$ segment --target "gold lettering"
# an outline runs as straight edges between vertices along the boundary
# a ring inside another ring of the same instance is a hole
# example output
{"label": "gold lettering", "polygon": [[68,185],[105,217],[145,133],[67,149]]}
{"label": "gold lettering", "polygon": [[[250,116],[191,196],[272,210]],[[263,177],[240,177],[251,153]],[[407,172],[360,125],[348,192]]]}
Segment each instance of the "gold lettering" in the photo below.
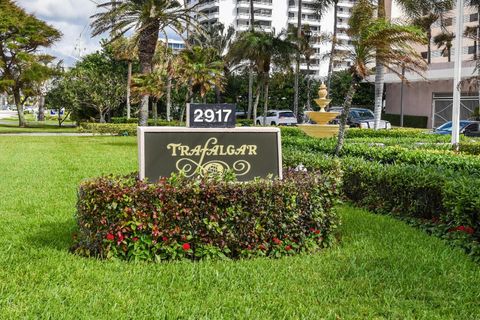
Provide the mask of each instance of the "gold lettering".
{"label": "gold lettering", "polygon": [[190,149],[189,146],[186,146],[183,145],[179,146],[179,147],[181,155],[182,156],[188,156],[188,150]]}
{"label": "gold lettering", "polygon": [[249,147],[249,155],[257,155],[257,146],[255,145],[251,145],[247,146]]}
{"label": "gold lettering", "polygon": [[207,155],[212,156],[212,155],[214,156],[218,156],[219,154],[219,147],[220,146],[216,145],[212,147],[211,147],[208,152]]}
{"label": "gold lettering", "polygon": [[202,152],[204,149],[199,145],[197,146],[193,149],[190,151],[189,155],[192,156],[200,156]]}
{"label": "gold lettering", "polygon": [[172,156],[177,156],[177,148],[181,146],[181,144],[177,144],[171,143],[172,144],[168,144],[167,147],[168,150],[173,149],[172,152]]}
{"label": "gold lettering", "polygon": [[232,156],[230,155],[235,155],[235,147],[234,145],[231,145],[227,146],[227,155]]}
{"label": "gold lettering", "polygon": [[245,155],[247,150],[247,146],[246,145],[242,145],[241,147],[236,150],[235,155]]}

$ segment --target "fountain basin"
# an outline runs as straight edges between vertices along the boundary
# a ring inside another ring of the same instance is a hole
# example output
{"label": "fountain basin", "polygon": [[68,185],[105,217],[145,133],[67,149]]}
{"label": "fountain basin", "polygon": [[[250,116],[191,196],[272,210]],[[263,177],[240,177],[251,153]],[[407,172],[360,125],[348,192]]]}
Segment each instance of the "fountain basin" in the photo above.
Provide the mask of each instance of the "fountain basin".
{"label": "fountain basin", "polygon": [[336,118],[340,113],[336,112],[316,112],[313,111],[309,112],[305,112],[309,119],[315,122],[316,124],[321,125],[326,125],[332,120]]}

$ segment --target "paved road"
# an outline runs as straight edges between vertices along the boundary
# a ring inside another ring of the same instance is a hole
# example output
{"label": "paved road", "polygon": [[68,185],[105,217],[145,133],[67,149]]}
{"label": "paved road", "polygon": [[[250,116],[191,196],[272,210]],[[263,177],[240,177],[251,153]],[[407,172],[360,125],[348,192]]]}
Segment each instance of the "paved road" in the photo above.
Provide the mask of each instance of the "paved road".
{"label": "paved road", "polygon": [[17,117],[18,113],[15,111],[0,111],[0,120],[3,119],[15,117]]}

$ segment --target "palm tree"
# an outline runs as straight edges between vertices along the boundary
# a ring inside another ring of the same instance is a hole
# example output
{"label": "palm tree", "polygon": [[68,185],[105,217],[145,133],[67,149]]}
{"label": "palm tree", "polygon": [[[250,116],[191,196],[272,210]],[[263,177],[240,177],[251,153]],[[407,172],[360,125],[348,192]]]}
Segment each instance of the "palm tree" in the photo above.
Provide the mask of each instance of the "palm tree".
{"label": "palm tree", "polygon": [[[421,55],[411,46],[415,44],[426,44],[426,39],[424,33],[417,27],[394,24],[383,19],[375,19],[375,7],[367,0],[359,0],[353,10],[352,16],[349,20],[349,29],[348,33],[352,40],[353,50],[347,55],[353,62],[350,71],[353,79],[345,99],[343,107],[337,144],[335,154],[338,156],[343,147],[346,121],[351,106],[352,100],[361,81],[371,74],[370,66],[375,62],[379,62],[383,66],[403,79],[402,72],[395,67],[399,61],[406,61],[403,65],[406,71],[411,71],[420,73],[427,68],[427,66]],[[379,53],[376,48],[383,48]]]}
{"label": "palm tree", "polygon": [[329,65],[327,79],[327,91],[330,92],[331,84],[331,79],[333,71],[334,59],[337,42],[338,27],[337,23],[338,13],[338,4],[339,0],[316,0],[314,4],[316,12],[320,20],[323,16],[328,10],[332,6],[334,6],[334,16],[333,33],[331,41],[331,48],[329,56],[330,57],[329,61]]}
{"label": "palm tree", "polygon": [[297,0],[298,4],[297,15],[297,47],[296,58],[294,88],[294,108],[293,113],[298,119],[299,109],[299,88],[300,66],[300,40],[302,36],[301,31],[302,33],[302,0]]}
{"label": "palm tree", "polygon": [[[123,0],[121,1],[109,1],[99,4],[98,8],[107,10],[103,12],[93,15],[92,32],[94,36],[110,31],[114,38],[119,37],[130,31],[135,31],[133,38],[138,45],[138,53],[141,71],[144,75],[152,72],[152,62],[156,49],[159,32],[164,31],[167,27],[172,29],[182,35],[185,24],[190,23],[189,18],[193,8],[185,8],[179,1],[173,0]],[[148,114],[149,94],[142,94],[141,105],[139,116],[139,125],[147,126]]]}
{"label": "palm tree", "polygon": [[312,43],[316,43],[323,39],[327,37],[324,34],[320,35],[312,35],[312,33],[309,25],[304,25],[302,30],[300,39],[297,38],[298,34],[297,27],[290,25],[287,32],[288,36],[288,40],[295,43],[298,43],[298,49],[300,53],[304,58],[307,66],[307,110],[311,110],[311,100],[310,96],[311,86],[311,79],[310,72],[311,60],[312,56],[316,53],[315,49],[312,47]]}
{"label": "palm tree", "polygon": [[238,64],[245,60],[249,60],[253,62],[261,83],[257,90],[256,100],[253,106],[253,120],[257,119],[256,118],[261,86],[264,90],[264,118],[268,110],[268,104],[269,100],[268,96],[271,65],[273,64],[277,67],[282,68],[291,68],[291,55],[296,51],[296,46],[292,43],[284,38],[283,32],[278,35],[271,33],[253,31],[248,31],[239,34],[236,40],[232,43],[227,59],[233,63]]}
{"label": "palm tree", "polygon": [[152,102],[152,111],[154,119],[154,124],[157,125],[158,118],[158,114],[157,107],[158,100],[164,96],[166,90],[165,77],[165,69],[155,67],[151,73],[137,75],[133,77],[132,86],[133,92],[139,96],[148,95],[154,99]]}
{"label": "palm tree", "polygon": [[137,56],[138,49],[133,41],[124,37],[120,37],[112,42],[112,47],[114,56],[116,60],[122,61],[126,61],[128,65],[127,82],[126,99],[127,115],[127,119],[131,119],[131,91],[132,67],[133,63]]}
{"label": "palm tree", "polygon": [[445,31],[435,36],[433,39],[434,44],[436,44],[438,49],[442,48],[443,47],[441,54],[448,57],[448,62],[451,62],[451,49],[453,45],[453,41],[455,38],[455,34],[451,32],[447,31]]}
{"label": "palm tree", "polygon": [[[248,100],[247,119],[250,120],[252,116],[253,100],[253,96],[254,74],[253,63],[254,62],[250,61],[249,68],[249,73],[248,94]],[[253,5],[254,0],[250,0],[249,2],[250,8],[249,7],[250,19],[250,31],[255,31],[254,7],[254,3]],[[253,118],[255,122],[255,117],[253,117]]]}
{"label": "palm tree", "polygon": [[224,64],[222,60],[217,57],[215,49],[211,48],[203,48],[199,46],[194,46],[180,52],[173,66],[173,71],[177,80],[177,84],[189,87],[187,101],[192,101],[194,95],[198,93],[202,99],[203,97],[215,87],[216,87],[223,91],[225,78],[224,75]]}
{"label": "palm tree", "polygon": [[427,48],[427,63],[431,65],[431,52],[432,32],[432,28],[433,24],[437,22],[440,16],[437,13],[431,12],[430,13],[414,18],[412,22],[413,24],[414,25],[420,28],[425,32],[426,32],[428,41]]}
{"label": "palm tree", "polygon": [[[224,70],[226,77],[230,72],[230,67],[224,59],[226,54],[235,34],[235,29],[233,26],[229,26],[226,30],[222,23],[216,23],[206,27],[206,29],[201,32],[195,32],[191,35],[190,42],[194,45],[200,46],[204,48],[211,48],[215,50],[218,60],[224,60]],[[221,102],[221,96],[219,88],[215,87],[216,97],[216,102],[219,103]]]}

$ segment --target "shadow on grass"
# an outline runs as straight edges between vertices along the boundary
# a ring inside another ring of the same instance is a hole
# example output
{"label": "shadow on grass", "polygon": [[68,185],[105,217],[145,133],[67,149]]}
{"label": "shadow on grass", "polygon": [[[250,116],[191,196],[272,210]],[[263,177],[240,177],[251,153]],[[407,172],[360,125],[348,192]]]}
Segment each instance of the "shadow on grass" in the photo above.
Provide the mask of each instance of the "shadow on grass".
{"label": "shadow on grass", "polygon": [[28,237],[27,240],[31,245],[49,248],[61,251],[69,251],[69,250],[73,244],[73,235],[77,230],[77,226],[73,220],[67,220],[69,221],[57,222],[51,222],[43,223],[38,227],[37,231]]}

